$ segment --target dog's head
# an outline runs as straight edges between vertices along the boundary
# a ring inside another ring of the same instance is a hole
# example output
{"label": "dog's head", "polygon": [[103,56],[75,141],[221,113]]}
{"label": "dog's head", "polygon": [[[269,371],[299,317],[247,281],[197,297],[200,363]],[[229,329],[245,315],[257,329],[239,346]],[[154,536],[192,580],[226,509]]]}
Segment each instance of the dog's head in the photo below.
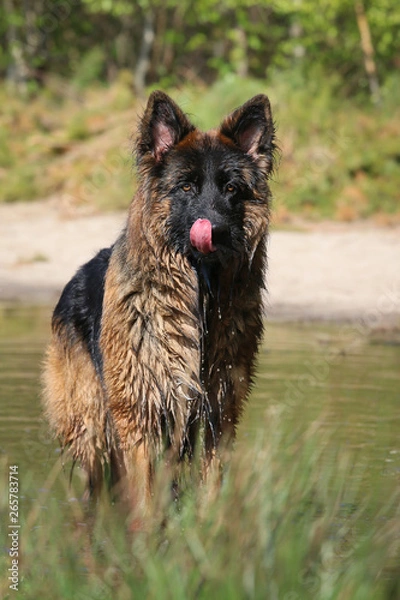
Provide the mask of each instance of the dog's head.
{"label": "dog's head", "polygon": [[266,232],[268,220],[270,193],[267,182],[274,160],[274,128],[269,101],[265,95],[255,96],[227,117],[218,129],[204,133],[197,129],[175,103],[165,93],[157,91],[150,96],[146,110],[140,124],[136,152],[144,192],[150,200],[158,218],[165,222],[158,224],[171,248],[183,254],[195,263],[221,263],[225,265],[232,259],[251,255]]}

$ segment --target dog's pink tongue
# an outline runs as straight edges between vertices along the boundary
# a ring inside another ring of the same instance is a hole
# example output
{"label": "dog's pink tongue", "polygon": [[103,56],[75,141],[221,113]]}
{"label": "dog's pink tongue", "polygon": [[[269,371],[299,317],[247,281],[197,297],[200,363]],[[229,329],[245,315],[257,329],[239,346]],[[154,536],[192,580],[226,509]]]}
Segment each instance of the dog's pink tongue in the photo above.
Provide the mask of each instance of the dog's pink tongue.
{"label": "dog's pink tongue", "polygon": [[190,242],[200,253],[207,254],[216,250],[212,243],[212,225],[210,221],[206,219],[198,219],[192,226],[190,232]]}

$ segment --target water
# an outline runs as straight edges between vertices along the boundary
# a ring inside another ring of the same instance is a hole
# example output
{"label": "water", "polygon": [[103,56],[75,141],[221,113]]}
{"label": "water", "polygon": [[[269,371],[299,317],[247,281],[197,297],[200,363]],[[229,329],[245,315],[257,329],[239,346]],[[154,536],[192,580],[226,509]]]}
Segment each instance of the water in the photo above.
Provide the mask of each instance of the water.
{"label": "water", "polygon": [[[280,423],[295,435],[305,435],[310,428],[320,431],[325,443],[340,451],[350,450],[355,456],[356,468],[362,475],[362,485],[367,489],[372,486],[384,487],[400,475],[400,345],[389,338],[372,340],[368,332],[355,325],[337,326],[273,324],[269,322],[259,360],[259,371],[252,395],[239,430],[239,444],[251,444],[272,414],[279,414]],[[0,310],[0,461],[19,465],[20,478],[35,482],[33,489],[41,489],[59,454],[58,445],[51,440],[42,415],[40,400],[40,372],[45,348],[49,335],[50,309],[6,309]]]}
{"label": "water", "polygon": [[352,464],[350,485],[361,486],[365,494],[378,490],[379,502],[394,491],[400,472],[400,345],[390,342],[390,337],[381,342],[354,325],[320,326],[314,324],[290,326],[273,324],[267,327],[266,340],[260,356],[260,370],[250,409],[247,414],[246,423],[250,437],[254,435],[264,415],[264,421],[271,412],[278,413],[285,429],[293,432],[293,436],[307,437],[310,432],[318,432],[318,445],[325,445],[330,451],[325,452],[326,460],[336,461],[346,454],[350,455]]}
{"label": "water", "polygon": [[30,475],[40,484],[54,459],[57,450],[49,435],[48,429],[42,415],[40,399],[40,373],[45,347],[49,334],[49,310],[24,308],[17,309],[1,308],[0,313],[0,458],[11,464],[18,465],[22,477]]}

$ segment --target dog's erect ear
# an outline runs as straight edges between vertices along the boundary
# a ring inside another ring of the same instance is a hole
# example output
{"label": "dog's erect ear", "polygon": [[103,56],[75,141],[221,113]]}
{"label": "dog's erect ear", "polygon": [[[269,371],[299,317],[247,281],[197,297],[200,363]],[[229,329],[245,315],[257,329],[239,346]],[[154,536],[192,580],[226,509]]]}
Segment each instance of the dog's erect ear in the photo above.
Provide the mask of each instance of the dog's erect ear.
{"label": "dog's erect ear", "polygon": [[260,157],[266,157],[270,162],[272,169],[273,156],[275,148],[274,140],[275,134],[275,129],[271,113],[270,103],[267,96],[261,94],[254,97],[232,113],[224,120],[220,128],[220,133],[229,138],[244,152],[256,159]]}
{"label": "dog's erect ear", "polygon": [[151,153],[157,162],[161,161],[164,155],[175,145],[179,142],[195,128],[178,106],[168,95],[160,91],[155,91],[150,95],[147,106],[139,126],[139,134],[137,144],[137,153],[139,161],[146,153]]}

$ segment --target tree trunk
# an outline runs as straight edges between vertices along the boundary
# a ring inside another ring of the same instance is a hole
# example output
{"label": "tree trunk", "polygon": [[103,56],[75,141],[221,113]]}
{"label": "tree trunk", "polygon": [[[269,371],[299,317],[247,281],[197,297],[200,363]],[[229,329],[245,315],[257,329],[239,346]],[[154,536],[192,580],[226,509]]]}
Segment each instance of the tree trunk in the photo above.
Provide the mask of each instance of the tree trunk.
{"label": "tree trunk", "polygon": [[8,49],[12,59],[12,61],[7,70],[7,80],[9,84],[15,87],[19,93],[26,94],[27,90],[27,85],[29,78],[29,69],[24,52],[23,42],[22,42],[20,33],[12,18],[18,9],[14,5],[13,0],[4,0],[5,11],[10,17],[6,32]]}
{"label": "tree trunk", "polygon": [[155,38],[151,58],[151,70],[149,74],[152,79],[157,79],[164,74],[162,66],[162,60],[164,49],[164,42],[167,26],[168,9],[165,5],[161,5],[158,9],[156,17],[155,30]]}
{"label": "tree trunk", "polygon": [[150,57],[155,37],[154,20],[155,22],[153,10],[150,7],[146,12],[144,17],[143,34],[134,76],[134,81],[136,93],[142,98],[144,95],[146,77],[150,68]]}
{"label": "tree trunk", "polygon": [[301,38],[304,32],[301,23],[295,20],[291,25],[289,31],[289,35],[292,40],[295,40],[295,44],[293,46],[292,54],[295,62],[297,63],[304,58],[305,54],[305,47],[301,43]]}
{"label": "tree trunk", "polygon": [[[173,68],[175,57],[175,51],[174,46],[171,40],[165,43],[164,48],[162,63],[164,73],[169,73]],[[178,3],[174,10],[172,17],[172,25],[168,28],[174,31],[181,31],[184,26],[184,16],[182,3]]]}
{"label": "tree trunk", "polygon": [[133,58],[133,31],[132,14],[125,14],[120,16],[121,30],[115,39],[115,46],[117,66],[119,69],[129,67],[127,66],[132,66]]}
{"label": "tree trunk", "polygon": [[377,74],[376,64],[374,58],[374,49],[372,43],[369,25],[362,0],[358,0],[355,4],[356,17],[361,39],[361,45],[364,57],[364,65],[368,80],[372,100],[375,104],[379,104],[381,99],[380,89]]}
{"label": "tree trunk", "polygon": [[[23,11],[25,19],[24,52],[29,70],[29,78],[36,81],[37,83],[42,84],[41,70],[46,58],[46,35],[45,30],[41,30],[38,25],[40,16],[44,14],[44,4],[43,0],[23,0]],[[61,19],[64,13],[60,13]]]}
{"label": "tree trunk", "polygon": [[247,78],[249,69],[248,58],[248,47],[247,36],[245,31],[243,27],[238,26],[234,31],[234,39],[235,47],[232,53],[235,71],[238,76],[242,78]]}

